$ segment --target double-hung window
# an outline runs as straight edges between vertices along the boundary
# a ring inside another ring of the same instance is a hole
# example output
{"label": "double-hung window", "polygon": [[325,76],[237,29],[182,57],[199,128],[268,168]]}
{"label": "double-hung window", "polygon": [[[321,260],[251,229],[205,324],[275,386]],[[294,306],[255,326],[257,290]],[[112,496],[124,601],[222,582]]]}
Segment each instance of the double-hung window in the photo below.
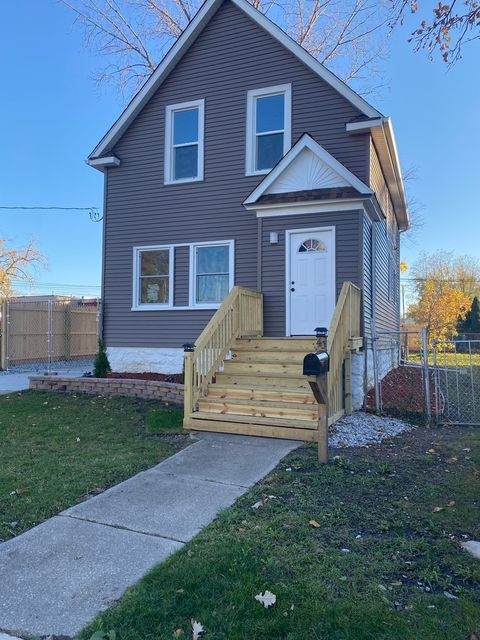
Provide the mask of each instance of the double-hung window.
{"label": "double-hung window", "polygon": [[173,289],[173,247],[157,247],[153,246],[134,249],[134,282],[133,309],[160,309],[172,306]]}
{"label": "double-hung window", "polygon": [[203,180],[204,134],[204,100],[199,100],[173,105],[166,106],[165,183],[179,183]]}
{"label": "double-hung window", "polygon": [[264,174],[272,169],[291,147],[291,84],[250,90],[247,96],[247,133],[246,156],[246,175]]}
{"label": "double-hung window", "polygon": [[191,278],[191,306],[216,307],[224,300],[233,285],[234,260],[233,249],[233,241],[227,242],[217,242],[192,245],[190,258]]}

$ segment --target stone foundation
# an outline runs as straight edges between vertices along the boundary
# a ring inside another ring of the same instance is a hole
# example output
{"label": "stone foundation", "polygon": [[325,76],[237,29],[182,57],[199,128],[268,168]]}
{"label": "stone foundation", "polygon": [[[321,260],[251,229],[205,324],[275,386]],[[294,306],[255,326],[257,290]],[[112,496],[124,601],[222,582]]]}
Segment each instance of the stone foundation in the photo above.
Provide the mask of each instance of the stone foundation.
{"label": "stone foundation", "polygon": [[96,395],[109,396],[124,396],[156,400],[177,405],[183,405],[184,385],[159,381],[142,380],[122,378],[78,378],[55,376],[31,376],[29,389],[43,391],[80,392]]}
{"label": "stone foundation", "polygon": [[168,374],[181,373],[183,368],[183,349],[179,348],[153,348],[131,347],[115,347],[107,346],[107,353],[112,371],[117,371],[135,373],[141,373],[148,372]]}

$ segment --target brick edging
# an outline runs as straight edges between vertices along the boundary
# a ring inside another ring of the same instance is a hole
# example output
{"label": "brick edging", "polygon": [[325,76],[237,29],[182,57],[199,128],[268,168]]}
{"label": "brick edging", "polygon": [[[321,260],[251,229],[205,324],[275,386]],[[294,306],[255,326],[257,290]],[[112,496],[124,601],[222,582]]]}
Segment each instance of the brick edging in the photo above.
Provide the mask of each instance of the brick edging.
{"label": "brick edging", "polygon": [[46,391],[79,392],[108,396],[124,396],[148,399],[155,399],[173,404],[183,405],[184,385],[180,384],[154,380],[144,380],[124,378],[104,378],[49,376],[29,376],[29,388],[33,390]]}

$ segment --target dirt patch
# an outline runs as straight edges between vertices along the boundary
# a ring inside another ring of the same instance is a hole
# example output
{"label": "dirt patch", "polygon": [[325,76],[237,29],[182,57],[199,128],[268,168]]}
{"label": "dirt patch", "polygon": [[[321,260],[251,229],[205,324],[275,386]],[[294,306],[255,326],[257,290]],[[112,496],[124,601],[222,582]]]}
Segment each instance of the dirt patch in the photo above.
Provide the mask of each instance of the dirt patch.
{"label": "dirt patch", "polygon": [[132,379],[143,380],[158,381],[162,381],[179,384],[183,384],[183,374],[180,373],[176,374],[167,374],[148,372],[139,373],[121,372],[113,372],[107,375],[110,378]]}

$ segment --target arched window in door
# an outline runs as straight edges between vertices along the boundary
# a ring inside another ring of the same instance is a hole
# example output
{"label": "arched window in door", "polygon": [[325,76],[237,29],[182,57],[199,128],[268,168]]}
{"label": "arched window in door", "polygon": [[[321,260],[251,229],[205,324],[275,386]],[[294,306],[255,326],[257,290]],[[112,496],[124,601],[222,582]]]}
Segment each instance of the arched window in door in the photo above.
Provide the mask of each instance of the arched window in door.
{"label": "arched window in door", "polygon": [[308,252],[326,252],[326,248],[325,244],[321,241],[317,239],[311,238],[303,241],[299,247],[298,251],[299,253]]}

